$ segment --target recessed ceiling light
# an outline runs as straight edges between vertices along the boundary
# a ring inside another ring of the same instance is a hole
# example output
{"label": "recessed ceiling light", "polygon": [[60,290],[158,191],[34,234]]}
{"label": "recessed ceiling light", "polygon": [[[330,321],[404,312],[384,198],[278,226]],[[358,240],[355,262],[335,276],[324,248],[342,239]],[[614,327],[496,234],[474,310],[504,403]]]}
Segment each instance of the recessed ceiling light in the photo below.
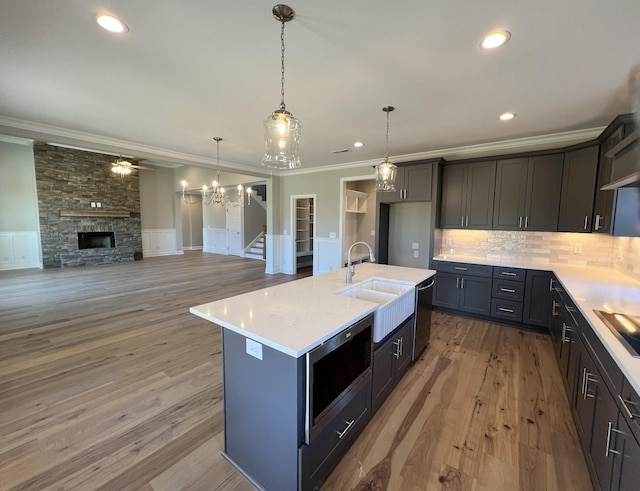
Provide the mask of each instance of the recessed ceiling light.
{"label": "recessed ceiling light", "polygon": [[493,49],[499,47],[503,45],[509,41],[511,34],[507,31],[501,30],[499,31],[495,31],[490,33],[484,37],[481,43],[481,47],[485,49]]}
{"label": "recessed ceiling light", "polygon": [[99,25],[106,30],[111,32],[118,33],[128,32],[128,26],[123,22],[115,17],[108,15],[100,15],[96,20]]}
{"label": "recessed ceiling light", "polygon": [[357,148],[363,147],[365,143],[358,141],[356,142],[355,142],[353,146]]}
{"label": "recessed ceiling light", "polygon": [[507,121],[512,120],[516,116],[514,113],[510,112],[505,112],[499,116],[499,119],[502,121]]}

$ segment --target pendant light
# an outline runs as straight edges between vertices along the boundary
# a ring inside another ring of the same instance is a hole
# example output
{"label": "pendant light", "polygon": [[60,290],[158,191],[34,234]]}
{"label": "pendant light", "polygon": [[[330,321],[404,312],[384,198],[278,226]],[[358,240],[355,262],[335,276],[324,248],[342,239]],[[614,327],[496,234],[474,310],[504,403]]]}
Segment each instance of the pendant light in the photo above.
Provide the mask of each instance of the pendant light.
{"label": "pendant light", "polygon": [[299,157],[299,144],[302,127],[302,123],[289,112],[286,108],[284,97],[285,67],[285,52],[284,35],[285,23],[290,21],[296,16],[292,8],[286,5],[280,4],[273,7],[272,12],[275,19],[281,22],[281,101],[278,109],[264,119],[265,145],[265,153],[261,164],[267,167],[278,169],[286,169],[299,168],[301,165]]}
{"label": "pendant light", "polygon": [[376,177],[376,191],[391,192],[395,191],[395,181],[397,169],[397,166],[388,161],[389,133],[389,113],[395,109],[393,106],[387,106],[382,109],[387,114],[386,135],[386,145],[384,161],[379,164],[375,167]]}

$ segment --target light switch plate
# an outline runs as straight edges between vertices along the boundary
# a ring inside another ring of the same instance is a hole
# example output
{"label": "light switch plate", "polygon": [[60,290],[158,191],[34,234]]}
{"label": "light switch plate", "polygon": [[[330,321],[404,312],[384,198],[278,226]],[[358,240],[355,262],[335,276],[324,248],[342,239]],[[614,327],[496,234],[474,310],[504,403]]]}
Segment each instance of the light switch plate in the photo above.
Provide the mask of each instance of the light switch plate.
{"label": "light switch plate", "polygon": [[375,236],[376,233],[375,230],[371,230],[370,232],[370,236]]}
{"label": "light switch plate", "polygon": [[246,353],[260,360],[264,359],[263,358],[262,351],[262,344],[259,343],[248,338],[246,338]]}
{"label": "light switch plate", "polygon": [[334,232],[330,232],[329,234],[329,238],[335,239],[336,237],[336,233]]}
{"label": "light switch plate", "polygon": [[413,242],[412,245],[412,249],[417,250],[415,249],[419,249],[419,243]]}

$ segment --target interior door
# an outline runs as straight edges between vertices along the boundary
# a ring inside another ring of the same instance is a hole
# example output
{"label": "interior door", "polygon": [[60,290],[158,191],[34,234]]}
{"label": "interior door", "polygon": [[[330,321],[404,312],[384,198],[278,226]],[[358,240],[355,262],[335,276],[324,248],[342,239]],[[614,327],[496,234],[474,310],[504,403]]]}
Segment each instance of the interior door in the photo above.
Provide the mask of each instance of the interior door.
{"label": "interior door", "polygon": [[230,255],[244,256],[242,236],[242,207],[237,206],[226,205],[226,214],[228,246],[228,250]]}

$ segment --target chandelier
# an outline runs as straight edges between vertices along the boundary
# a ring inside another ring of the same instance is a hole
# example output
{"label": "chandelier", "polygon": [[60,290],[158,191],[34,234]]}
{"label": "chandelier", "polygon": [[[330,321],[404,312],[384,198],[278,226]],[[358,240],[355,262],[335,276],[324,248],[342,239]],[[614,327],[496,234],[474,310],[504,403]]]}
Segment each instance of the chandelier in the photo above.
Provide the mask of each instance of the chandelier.
{"label": "chandelier", "polygon": [[261,164],[267,167],[278,169],[286,169],[299,168],[301,165],[299,157],[299,146],[302,124],[299,119],[295,118],[290,112],[286,110],[284,85],[285,81],[285,46],[284,37],[285,23],[290,21],[296,16],[292,8],[286,5],[278,4],[272,8],[272,13],[276,20],[281,21],[281,101],[278,109],[264,119],[265,145],[265,153]]}
{"label": "chandelier", "polygon": [[132,165],[130,162],[126,161],[119,157],[116,161],[112,163],[111,171],[121,177],[131,174],[132,170]]}
{"label": "chandelier", "polygon": [[375,167],[376,177],[376,191],[391,192],[395,191],[395,181],[397,169],[397,166],[388,161],[389,133],[389,113],[395,109],[393,106],[387,106],[382,109],[386,114],[387,121],[386,126],[386,144],[384,161],[379,164]]}

